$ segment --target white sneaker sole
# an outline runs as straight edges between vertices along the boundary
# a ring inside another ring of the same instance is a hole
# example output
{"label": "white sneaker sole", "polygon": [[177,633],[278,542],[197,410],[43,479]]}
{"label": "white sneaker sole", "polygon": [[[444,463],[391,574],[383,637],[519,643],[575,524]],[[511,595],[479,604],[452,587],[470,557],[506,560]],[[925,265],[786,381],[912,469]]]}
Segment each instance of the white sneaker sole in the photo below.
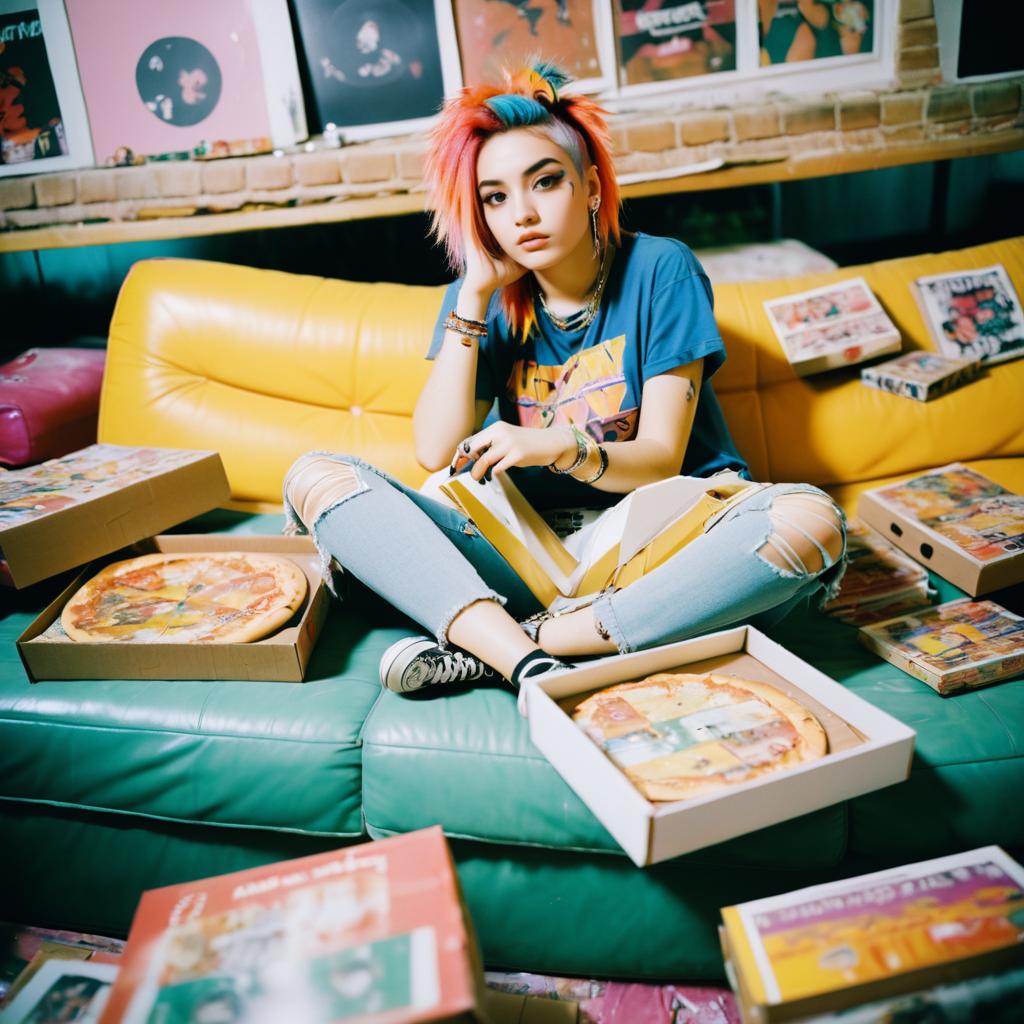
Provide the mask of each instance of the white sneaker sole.
{"label": "white sneaker sole", "polygon": [[391,645],[382,656],[379,665],[379,676],[382,687],[398,693],[410,692],[421,687],[416,686],[406,687],[402,685],[407,667],[424,645],[431,646],[433,642],[424,637],[405,637]]}

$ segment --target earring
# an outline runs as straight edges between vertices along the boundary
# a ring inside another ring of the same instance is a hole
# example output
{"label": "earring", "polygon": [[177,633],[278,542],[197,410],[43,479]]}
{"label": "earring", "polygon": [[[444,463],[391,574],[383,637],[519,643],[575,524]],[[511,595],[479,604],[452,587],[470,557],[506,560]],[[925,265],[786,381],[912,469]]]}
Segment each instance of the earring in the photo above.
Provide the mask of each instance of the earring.
{"label": "earring", "polygon": [[595,257],[600,260],[602,255],[597,218],[601,200],[599,196],[591,200],[590,209],[590,214],[592,237]]}

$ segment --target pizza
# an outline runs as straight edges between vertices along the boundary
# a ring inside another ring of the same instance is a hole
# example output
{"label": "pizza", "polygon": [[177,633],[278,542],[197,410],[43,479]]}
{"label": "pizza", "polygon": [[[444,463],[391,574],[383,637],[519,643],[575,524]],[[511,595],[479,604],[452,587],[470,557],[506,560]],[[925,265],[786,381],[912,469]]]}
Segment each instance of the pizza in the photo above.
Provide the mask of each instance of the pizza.
{"label": "pizza", "polygon": [[700,674],[656,674],[641,681],[613,686],[584,699],[573,712],[574,721],[604,750],[644,796],[653,801],[674,801],[695,797],[823,756],[827,751],[827,737],[820,723],[806,708],[770,684],[713,673]]}
{"label": "pizza", "polygon": [[308,586],[305,574],[294,562],[280,556],[244,552],[215,552],[190,554],[152,554],[110,564],[84,584],[65,605],[60,620],[70,639],[80,642],[211,643],[241,643],[260,639],[287,622],[304,601]]}

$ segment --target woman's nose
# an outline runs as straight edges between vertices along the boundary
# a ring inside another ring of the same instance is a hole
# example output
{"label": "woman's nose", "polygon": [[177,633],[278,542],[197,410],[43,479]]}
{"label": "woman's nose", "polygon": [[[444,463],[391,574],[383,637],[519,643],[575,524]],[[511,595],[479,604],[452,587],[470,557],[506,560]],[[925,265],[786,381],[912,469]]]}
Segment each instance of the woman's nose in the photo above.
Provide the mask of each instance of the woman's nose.
{"label": "woman's nose", "polygon": [[537,218],[536,211],[533,204],[525,197],[516,200],[515,213],[515,219],[517,226],[528,225],[536,222]]}

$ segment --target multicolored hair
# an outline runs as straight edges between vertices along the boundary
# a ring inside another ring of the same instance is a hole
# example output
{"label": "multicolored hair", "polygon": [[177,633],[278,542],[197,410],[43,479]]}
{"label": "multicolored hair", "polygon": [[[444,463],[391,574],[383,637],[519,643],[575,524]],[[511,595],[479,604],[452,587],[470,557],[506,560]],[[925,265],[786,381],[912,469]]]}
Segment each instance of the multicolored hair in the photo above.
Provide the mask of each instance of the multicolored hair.
{"label": "multicolored hair", "polygon": [[[425,168],[432,219],[432,232],[446,250],[449,263],[457,274],[464,271],[466,235],[493,257],[504,254],[487,225],[477,191],[476,166],[480,148],[490,136],[516,128],[533,127],[544,129],[552,140],[569,154],[581,179],[592,164],[600,179],[602,201],[597,216],[597,228],[602,247],[610,240],[619,243],[619,192],[611,157],[611,144],[603,108],[586,96],[560,96],[560,91],[571,79],[553,65],[540,63],[506,75],[503,87],[488,85],[466,88],[445,105],[433,133]],[[536,320],[530,274],[502,290],[501,303],[513,333],[527,338]]]}

